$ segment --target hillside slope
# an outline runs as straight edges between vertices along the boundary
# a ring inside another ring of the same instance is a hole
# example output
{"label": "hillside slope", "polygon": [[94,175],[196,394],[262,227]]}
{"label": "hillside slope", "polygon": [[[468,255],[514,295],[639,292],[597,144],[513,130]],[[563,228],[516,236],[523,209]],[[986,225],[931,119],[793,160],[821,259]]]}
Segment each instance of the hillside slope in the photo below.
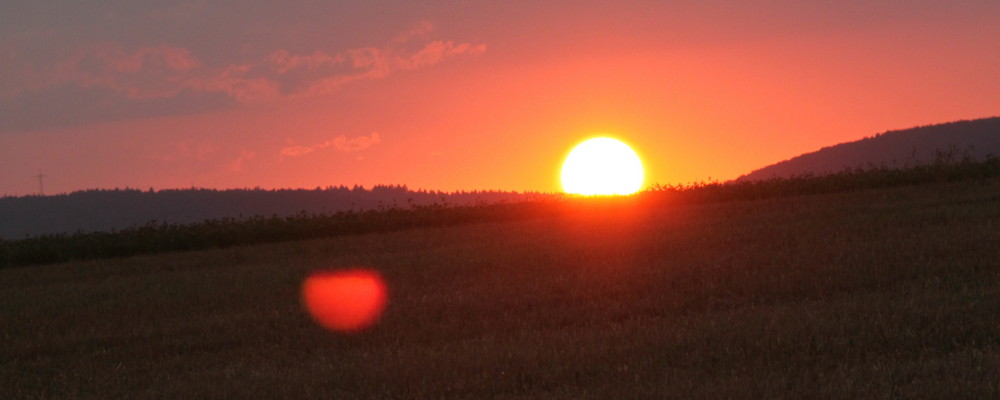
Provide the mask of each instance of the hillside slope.
{"label": "hillside slope", "polygon": [[846,168],[853,168],[884,165],[891,167],[898,167],[933,162],[944,156],[956,160],[966,156],[982,159],[990,155],[1000,156],[1000,116],[983,119],[960,121],[887,132],[853,142],[843,143],[798,156],[754,171],[739,178],[739,180],[758,180],[808,174],[821,174],[840,171]]}
{"label": "hillside slope", "polygon": [[[0,270],[0,319],[4,324],[0,363],[0,399],[82,398],[399,399],[892,399],[999,399],[997,372],[1000,368],[1000,271],[1000,178],[837,193],[656,207],[585,210],[540,219],[411,230],[304,241]],[[356,335],[337,335],[315,325],[302,308],[299,292],[303,278],[316,271],[360,268],[378,271],[389,288],[388,306],[375,328]]]}

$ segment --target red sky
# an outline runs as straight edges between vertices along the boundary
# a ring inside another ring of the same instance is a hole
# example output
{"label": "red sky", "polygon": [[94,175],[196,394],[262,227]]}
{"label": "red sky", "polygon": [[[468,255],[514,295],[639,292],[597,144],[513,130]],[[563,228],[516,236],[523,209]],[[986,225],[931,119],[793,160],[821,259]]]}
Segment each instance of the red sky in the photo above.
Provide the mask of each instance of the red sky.
{"label": "red sky", "polygon": [[574,144],[597,134],[613,135],[632,145],[646,162],[647,183],[681,183],[709,179],[730,179],[765,165],[826,146],[893,129],[1000,114],[1000,1],[732,1],[544,2],[368,2],[362,5],[325,2],[214,1],[134,2],[118,7],[103,1],[27,2],[7,8],[0,18],[0,196],[37,193],[39,170],[46,174],[46,193],[94,188],[259,187],[267,188],[391,184],[438,190],[479,190],[557,191],[560,162]]}

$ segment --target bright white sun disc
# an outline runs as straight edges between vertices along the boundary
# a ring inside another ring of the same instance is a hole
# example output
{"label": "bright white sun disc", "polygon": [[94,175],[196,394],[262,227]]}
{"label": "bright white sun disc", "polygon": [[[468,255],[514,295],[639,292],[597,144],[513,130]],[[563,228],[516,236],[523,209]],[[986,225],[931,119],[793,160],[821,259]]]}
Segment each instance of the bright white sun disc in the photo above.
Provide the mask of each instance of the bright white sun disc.
{"label": "bright white sun disc", "polygon": [[571,194],[592,195],[627,195],[637,192],[642,186],[644,175],[641,161],[636,153],[627,145],[619,140],[601,137],[588,140],[576,146],[567,157],[562,167],[561,180],[564,191]]}

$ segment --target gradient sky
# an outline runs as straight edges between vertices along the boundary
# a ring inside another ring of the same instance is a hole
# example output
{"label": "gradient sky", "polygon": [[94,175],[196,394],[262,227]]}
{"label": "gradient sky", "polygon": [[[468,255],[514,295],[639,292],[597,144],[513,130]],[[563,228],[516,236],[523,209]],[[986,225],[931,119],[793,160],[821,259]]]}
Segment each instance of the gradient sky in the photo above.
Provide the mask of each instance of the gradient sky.
{"label": "gradient sky", "polygon": [[892,129],[1000,114],[1000,2],[994,0],[910,1],[520,1],[498,2],[448,1],[39,1],[0,5],[0,196],[37,193],[39,171],[44,173],[47,194],[91,188],[261,187],[266,188],[403,184],[415,189],[557,191],[560,162],[576,142],[600,134],[618,137],[634,147],[646,163],[647,183],[684,183],[712,178],[724,180],[799,154]]}

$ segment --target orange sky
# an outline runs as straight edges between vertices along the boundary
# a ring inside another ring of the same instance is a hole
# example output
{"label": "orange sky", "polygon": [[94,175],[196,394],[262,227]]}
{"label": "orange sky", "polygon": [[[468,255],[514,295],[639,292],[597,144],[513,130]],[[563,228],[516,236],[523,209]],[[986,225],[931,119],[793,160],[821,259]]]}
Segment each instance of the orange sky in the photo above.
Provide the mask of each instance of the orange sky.
{"label": "orange sky", "polygon": [[730,2],[717,1],[631,2],[627,6],[608,2],[512,2],[502,5],[378,1],[352,5],[264,2],[179,2],[118,8],[99,2],[66,2],[62,8],[27,4],[0,16],[0,181],[0,196],[37,193],[39,170],[46,174],[46,193],[58,193],[89,188],[262,187],[266,188],[390,184],[437,190],[481,190],[558,191],[559,165],[573,144],[600,133],[617,137],[633,146],[646,163],[647,183],[684,183],[712,178],[724,180],[808,151],[892,129],[1000,114],[1000,1],[919,1],[811,2],[807,1]]}

